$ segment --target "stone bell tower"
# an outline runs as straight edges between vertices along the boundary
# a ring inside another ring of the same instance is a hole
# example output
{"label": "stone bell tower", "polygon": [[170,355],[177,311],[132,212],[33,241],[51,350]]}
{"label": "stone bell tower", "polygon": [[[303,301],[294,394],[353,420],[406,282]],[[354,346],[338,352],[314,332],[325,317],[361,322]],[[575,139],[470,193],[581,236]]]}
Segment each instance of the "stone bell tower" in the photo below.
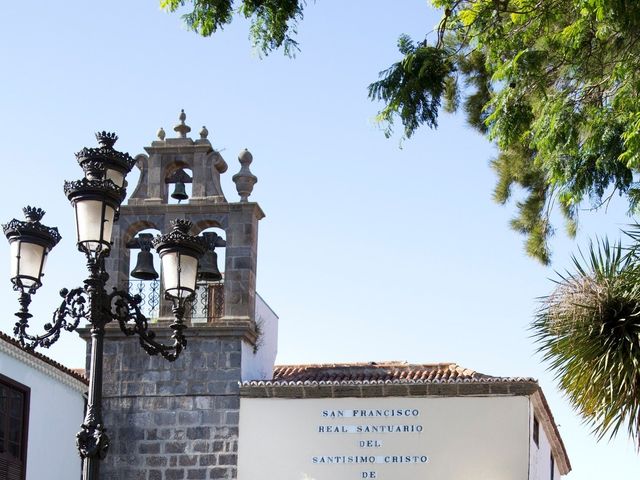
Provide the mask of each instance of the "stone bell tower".
{"label": "stone bell tower", "polygon": [[[179,135],[175,138],[168,138],[162,128],[158,132],[158,139],[144,149],[148,154],[140,154],[135,158],[141,171],[139,181],[127,203],[121,207],[119,219],[114,228],[112,253],[107,262],[112,282],[122,288],[126,287],[129,279],[131,250],[126,246],[142,230],[151,228],[165,232],[170,231],[170,222],[177,218],[185,218],[193,222],[196,235],[208,227],[216,227],[224,230],[226,237],[226,253],[224,289],[224,313],[222,319],[213,326],[219,329],[243,330],[249,342],[255,333],[255,305],[258,222],[265,216],[258,204],[247,201],[257,179],[249,170],[252,154],[246,149],[239,154],[241,169],[233,178],[241,198],[239,202],[231,203],[223,195],[219,176],[227,171],[228,165],[219,152],[214,149],[208,139],[208,130],[204,126],[197,141],[187,137],[191,129],[185,122],[186,116],[183,110],[174,131]],[[192,185],[192,195],[185,203],[169,204],[169,186],[180,179]],[[192,178],[185,173],[185,169],[191,170]]]}
{"label": "stone bell tower", "polygon": [[[124,337],[117,326],[108,329],[104,354],[104,416],[112,446],[102,466],[101,479],[167,480],[172,479],[236,478],[239,410],[239,381],[261,375],[270,378],[275,354],[275,314],[271,313],[265,327],[264,318],[256,319],[256,300],[264,313],[264,303],[256,294],[256,279],[258,222],[265,216],[259,205],[248,200],[257,179],[249,170],[252,154],[245,150],[239,154],[240,171],[232,177],[241,200],[229,203],[222,191],[220,177],[229,166],[209,140],[207,130],[204,126],[195,140],[189,137],[190,129],[182,110],[173,138],[167,137],[163,128],[159,130],[155,141],[136,157],[140,177],[126,204],[122,205],[114,228],[112,254],[106,261],[111,283],[125,289],[130,285],[130,258],[148,235],[140,232],[150,229],[168,233],[172,219],[184,218],[193,222],[192,235],[214,227],[223,232],[216,239],[216,250],[226,249],[222,280],[203,286],[196,296],[209,303],[204,321],[187,321],[188,346],[176,361],[171,363],[158,356],[150,356],[137,345],[134,338]],[[168,337],[170,310],[165,306],[157,309],[157,323],[151,326],[159,340]],[[175,184],[179,187],[181,203],[171,203],[169,188]],[[159,305],[166,305],[160,288],[156,295]],[[263,350],[265,331],[271,346]],[[191,195],[187,195],[184,185],[191,183]]]}

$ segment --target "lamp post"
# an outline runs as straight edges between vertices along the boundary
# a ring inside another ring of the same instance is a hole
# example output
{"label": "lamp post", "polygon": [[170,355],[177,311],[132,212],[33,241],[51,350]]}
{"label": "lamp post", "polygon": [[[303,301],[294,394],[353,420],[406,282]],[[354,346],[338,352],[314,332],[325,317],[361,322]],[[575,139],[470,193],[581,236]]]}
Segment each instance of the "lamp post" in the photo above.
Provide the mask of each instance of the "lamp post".
{"label": "lamp post", "polygon": [[45,213],[41,208],[24,207],[25,221],[14,219],[2,227],[10,244],[11,258],[11,279],[14,289],[19,292],[20,310],[15,314],[18,318],[13,331],[16,338],[24,349],[47,348],[57,341],[62,331],[74,331],[83,319],[90,325],[91,347],[88,402],[85,418],[76,439],[77,448],[83,460],[82,479],[87,480],[98,480],[100,462],[107,454],[109,443],[102,417],[103,344],[106,325],[115,321],[125,335],[138,337],[141,346],[149,355],[160,355],[170,361],[176,360],[186,345],[184,318],[187,305],[195,296],[198,261],[207,248],[204,238],[190,235],[191,221],[178,219],[171,223],[173,228],[169,233],[155,237],[153,244],[162,261],[165,298],[171,302],[174,319],[170,326],[172,342],[166,344],[159,342],[140,309],[141,297],[117,288],[107,293],[106,286],[109,276],[105,268],[105,260],[110,254],[113,225],[117,219],[120,205],[125,196],[125,177],[135,163],[129,155],[112,149],[117,137],[112,133],[103,132],[95,134],[101,147],[83,150],[75,155],[86,176],[79,181],[65,182],[64,190],[75,211],[78,250],[85,254],[89,274],[82,287],[61,290],[62,302],[54,313],[52,322],[44,324],[44,333],[34,335],[28,331],[31,315],[28,309],[32,296],[42,284],[43,271],[48,253],[62,239],[57,229],[39,223]]}

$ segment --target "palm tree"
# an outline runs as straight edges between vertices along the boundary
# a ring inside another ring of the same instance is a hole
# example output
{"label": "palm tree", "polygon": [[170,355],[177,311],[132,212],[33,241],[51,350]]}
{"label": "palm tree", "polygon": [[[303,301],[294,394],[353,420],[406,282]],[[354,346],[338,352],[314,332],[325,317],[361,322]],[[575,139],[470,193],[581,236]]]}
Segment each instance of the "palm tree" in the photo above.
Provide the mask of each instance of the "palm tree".
{"label": "palm tree", "polygon": [[640,448],[640,225],[626,233],[632,238],[632,248],[624,250],[620,243],[611,246],[607,239],[590,244],[588,252],[573,258],[575,271],[561,275],[553,292],[543,299],[532,326],[533,335],[545,360],[555,372],[561,388],[599,439],[608,435],[612,437],[625,425],[629,435]]}

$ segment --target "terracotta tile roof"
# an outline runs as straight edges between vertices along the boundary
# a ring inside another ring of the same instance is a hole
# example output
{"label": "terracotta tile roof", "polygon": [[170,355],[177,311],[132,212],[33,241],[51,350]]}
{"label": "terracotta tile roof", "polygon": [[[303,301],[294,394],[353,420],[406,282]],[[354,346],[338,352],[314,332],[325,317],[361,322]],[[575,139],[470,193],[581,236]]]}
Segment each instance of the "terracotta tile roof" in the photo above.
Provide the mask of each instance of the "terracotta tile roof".
{"label": "terracotta tile roof", "polygon": [[285,365],[275,367],[272,381],[266,383],[277,385],[308,383],[385,383],[389,382],[398,383],[415,383],[432,382],[441,383],[480,381],[490,382],[497,381],[531,380],[532,379],[495,377],[464,368],[454,363],[414,364],[398,361],[382,362],[331,364]]}
{"label": "terracotta tile roof", "polygon": [[84,375],[84,369],[71,369],[38,352],[25,351],[14,338],[1,331],[0,332],[0,340],[12,345],[20,349],[38,359],[48,364],[66,374],[88,385],[88,380]]}
{"label": "terracotta tile roof", "polygon": [[79,375],[86,378],[86,369],[82,368],[70,368],[70,370]]}

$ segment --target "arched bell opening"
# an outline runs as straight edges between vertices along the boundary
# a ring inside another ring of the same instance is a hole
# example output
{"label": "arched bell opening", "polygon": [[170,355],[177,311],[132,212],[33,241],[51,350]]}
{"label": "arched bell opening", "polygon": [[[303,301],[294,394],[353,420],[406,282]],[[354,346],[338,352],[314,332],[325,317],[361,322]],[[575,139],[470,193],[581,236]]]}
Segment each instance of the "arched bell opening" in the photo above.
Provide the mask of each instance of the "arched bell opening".
{"label": "arched bell opening", "polygon": [[136,233],[126,244],[129,254],[129,271],[128,290],[131,295],[137,295],[141,297],[140,309],[145,316],[152,321],[157,321],[160,315],[161,293],[160,276],[161,270],[159,257],[152,246],[152,240],[160,233],[157,229],[147,228]]}
{"label": "arched bell opening", "polygon": [[164,178],[166,189],[164,194],[168,204],[188,203],[188,202],[192,195],[192,185],[193,177],[192,171],[186,164],[179,162],[168,168],[167,173]]}
{"label": "arched bell opening", "polygon": [[224,229],[214,227],[209,227],[199,233],[205,240],[207,247],[206,253],[199,261],[196,297],[192,303],[191,319],[193,323],[211,323],[221,319],[224,314],[224,289],[223,291],[226,244]]}

